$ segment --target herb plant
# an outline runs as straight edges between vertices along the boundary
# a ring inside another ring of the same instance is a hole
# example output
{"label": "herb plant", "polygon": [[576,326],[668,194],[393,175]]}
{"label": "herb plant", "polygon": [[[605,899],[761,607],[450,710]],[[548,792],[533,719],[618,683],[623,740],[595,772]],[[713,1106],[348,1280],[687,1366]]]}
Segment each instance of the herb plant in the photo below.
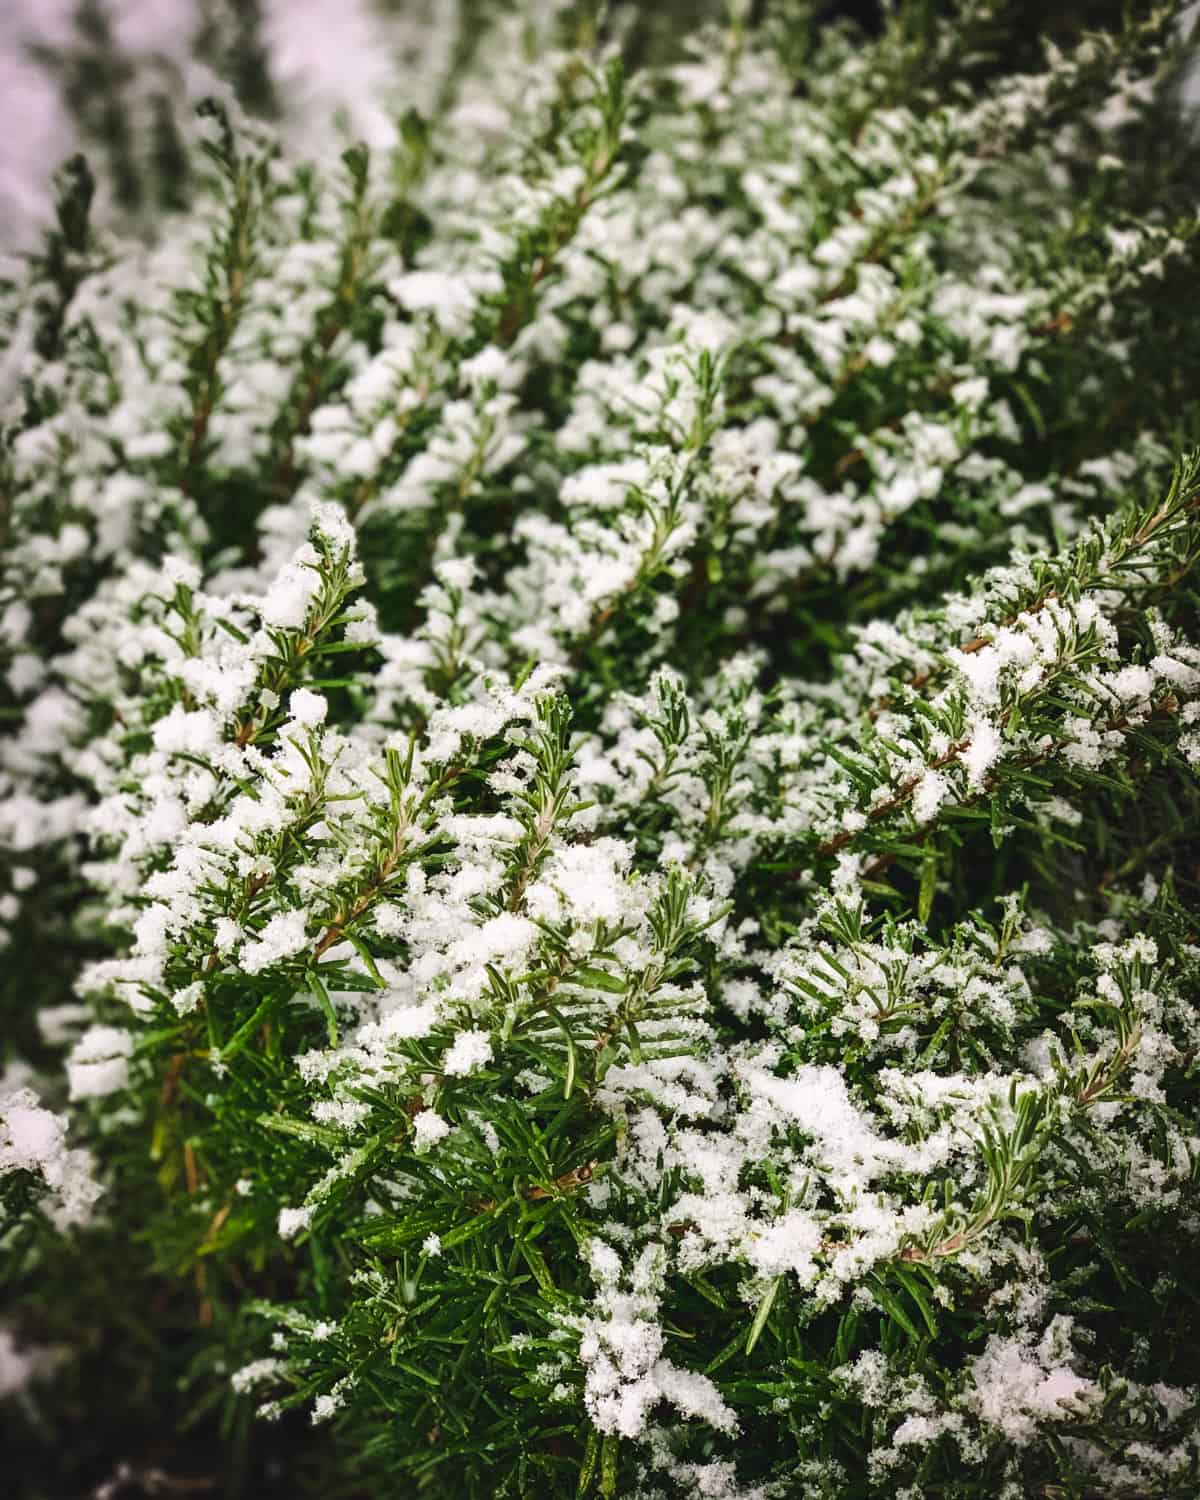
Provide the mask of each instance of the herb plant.
{"label": "herb plant", "polygon": [[492,18],[427,114],[407,113],[394,148],[299,164],[226,103],[201,110],[184,208],[142,244],[90,226],[91,171],[72,163],[44,251],[0,288],[7,345],[0,484],[2,1030],[0,1390],[30,1496],[70,1493],[84,1467],[50,1453],[105,1401],[210,1435],[222,1493],[253,1492],[252,1455],[273,1429],[293,1495],[748,1500],[1192,1500],[1200,1486],[1200,1330],[1194,1277],[1200,1216],[1199,452],[1195,144],[1171,103],[1179,7],[1130,4],[1123,21],[1041,46],[1008,0],[899,7],[872,41],[792,3],[734,7],[675,58],[622,67],[635,21],[549,1]]}

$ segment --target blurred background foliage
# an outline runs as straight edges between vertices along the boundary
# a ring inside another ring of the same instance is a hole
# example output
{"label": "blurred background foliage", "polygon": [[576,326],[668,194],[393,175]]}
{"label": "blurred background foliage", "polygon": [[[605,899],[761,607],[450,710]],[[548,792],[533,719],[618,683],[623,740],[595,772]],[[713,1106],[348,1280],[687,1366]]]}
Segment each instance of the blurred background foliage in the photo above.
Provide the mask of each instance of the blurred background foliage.
{"label": "blurred background foliage", "polygon": [[[150,232],[161,213],[182,206],[187,196],[190,106],[206,81],[220,81],[249,115],[278,125],[286,140],[290,126],[332,104],[341,109],[345,135],[363,134],[362,99],[386,73],[390,58],[374,58],[375,79],[361,77],[368,54],[395,42],[401,80],[422,67],[414,54],[435,31],[456,32],[459,51],[467,54],[495,17],[501,0],[359,0],[345,7],[333,0],[63,0],[4,0],[0,16],[0,63],[19,64],[25,84],[36,79],[38,109],[56,115],[60,149],[39,141],[39,153],[48,170],[79,148],[87,154],[100,186],[99,203],[126,225]],[[644,0],[614,5],[607,0],[583,0],[569,11],[564,42],[619,36],[627,67],[634,69],[679,57],[705,26],[730,14],[729,0]],[[1045,40],[1067,48],[1087,29],[1120,27],[1128,0],[1007,0],[992,36],[980,33],[974,77],[981,85],[996,68],[1035,67]],[[955,0],[785,0],[739,0],[749,31],[785,10],[807,29],[840,24],[870,36],[890,24],[906,37],[913,63],[909,84],[932,83],[929,41],[935,24],[956,13]],[[16,117],[29,109],[16,92],[0,88],[11,113],[7,145],[0,139],[0,247],[11,240],[18,214],[5,212],[5,152],[9,152],[8,172],[37,168],[23,139],[30,126]],[[1165,168],[1180,155],[1160,133],[1140,143],[1144,156]],[[314,121],[298,133],[310,140]],[[412,99],[393,101],[400,113]]]}

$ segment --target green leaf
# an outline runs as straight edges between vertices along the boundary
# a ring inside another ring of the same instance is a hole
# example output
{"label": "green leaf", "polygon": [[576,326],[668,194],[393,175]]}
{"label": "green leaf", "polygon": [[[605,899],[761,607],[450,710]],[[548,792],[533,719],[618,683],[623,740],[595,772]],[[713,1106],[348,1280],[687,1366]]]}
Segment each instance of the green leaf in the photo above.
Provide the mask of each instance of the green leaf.
{"label": "green leaf", "polygon": [[727,1310],[729,1305],[726,1300],[716,1288],[698,1271],[690,1275],[684,1276],[684,1280],[714,1306],[723,1311]]}
{"label": "green leaf", "polygon": [[918,919],[923,925],[928,923],[934,899],[939,866],[938,854],[932,851],[922,864],[917,913]]}
{"label": "green leaf", "polygon": [[927,1287],[922,1283],[917,1272],[903,1265],[892,1263],[889,1268],[890,1273],[902,1283],[920,1312],[931,1337],[936,1337],[938,1332],[937,1324]]}
{"label": "green leaf", "polygon": [[539,1286],[548,1298],[556,1302],[560,1300],[562,1295],[554,1282],[545,1258],[527,1237],[521,1241],[521,1252]]}
{"label": "green leaf", "polygon": [[920,1342],[922,1337],[920,1330],[905,1307],[900,1297],[888,1288],[879,1275],[872,1275],[866,1279],[873,1297],[880,1309],[897,1324],[915,1342]]}
{"label": "green leaf", "polygon": [[360,937],[350,930],[343,928],[342,937],[352,945],[359,954],[377,988],[382,990],[387,988],[387,984],[380,972],[374,958]]}
{"label": "green leaf", "polygon": [[731,1359],[744,1351],[745,1339],[743,1334],[739,1331],[725,1345],[709,1363],[704,1369],[705,1374],[712,1375]]}
{"label": "green leaf", "polygon": [[752,1352],[765,1326],[783,1279],[782,1276],[777,1276],[771,1282],[756,1311],[747,1336],[745,1348],[747,1355]]}
{"label": "green leaf", "polygon": [[594,1428],[590,1428],[587,1435],[583,1459],[581,1465],[576,1495],[583,1498],[590,1492],[596,1473],[600,1450],[600,1436]]}
{"label": "green leaf", "polygon": [[498,1222],[503,1212],[515,1202],[515,1197],[510,1197],[492,1209],[482,1209],[473,1217],[442,1236],[443,1249],[454,1248],[484,1233]]}
{"label": "green leaf", "polygon": [[610,1433],[603,1436],[601,1451],[601,1465],[600,1494],[608,1500],[615,1496],[618,1475],[619,1437],[615,1434]]}
{"label": "green leaf", "polygon": [[336,1015],[326,987],[314,969],[306,971],[309,988],[317,1000],[326,1018],[328,1038],[330,1046],[336,1048],[338,1044],[339,1035]]}
{"label": "green leaf", "polygon": [[575,1042],[567,1022],[554,1006],[546,1006],[547,1013],[559,1026],[565,1039],[567,1051],[567,1069],[563,1083],[564,1099],[570,1099],[574,1088],[577,1068],[577,1055]]}
{"label": "green leaf", "polygon": [[251,1015],[220,1050],[220,1059],[223,1064],[240,1052],[263,1023],[268,1019],[272,1012],[286,998],[277,992],[267,994]]}
{"label": "green leaf", "polygon": [[257,1117],[259,1124],[277,1133],[289,1135],[334,1150],[344,1146],[344,1138],[338,1130],[306,1120],[299,1120],[283,1114],[263,1113]]}
{"label": "green leaf", "polygon": [[568,982],[589,988],[615,994],[624,994],[627,989],[627,983],[625,979],[594,967],[584,967],[572,971]]}

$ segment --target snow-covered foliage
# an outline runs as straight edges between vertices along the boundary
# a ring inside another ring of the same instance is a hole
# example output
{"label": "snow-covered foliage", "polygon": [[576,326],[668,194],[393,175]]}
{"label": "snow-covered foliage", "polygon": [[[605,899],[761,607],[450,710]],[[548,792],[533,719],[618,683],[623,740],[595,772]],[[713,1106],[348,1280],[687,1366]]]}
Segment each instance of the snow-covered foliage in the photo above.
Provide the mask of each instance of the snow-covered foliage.
{"label": "snow-covered foliage", "polygon": [[[0,290],[6,335],[0,635],[11,734],[0,745],[0,870],[11,1081],[0,1094],[0,1188],[29,1349],[71,1343],[38,1278],[136,1235],[147,1269],[190,1309],[188,1389],[312,1417],[334,1469],[365,1465],[381,1495],[710,1497],[715,1500],[1194,1495],[1200,1478],[1200,1373],[1192,1276],[1198,1213],[1200,635],[1193,568],[1200,550],[1197,426],[1196,209],[1175,159],[1127,170],[1172,64],[1173,7],[1136,7],[1127,25],[1006,65],[1004,0],[965,0],[946,25],[909,6],[870,44],[836,28],[812,35],[803,6],[736,7],[677,61],[625,75],[621,18],[596,26],[548,0],[497,19],[386,146],[314,171],[215,100],[201,110],[193,203],[146,246],[89,229],[90,175],[73,167],[44,253]],[[5,1329],[5,1370],[38,1361]]]}

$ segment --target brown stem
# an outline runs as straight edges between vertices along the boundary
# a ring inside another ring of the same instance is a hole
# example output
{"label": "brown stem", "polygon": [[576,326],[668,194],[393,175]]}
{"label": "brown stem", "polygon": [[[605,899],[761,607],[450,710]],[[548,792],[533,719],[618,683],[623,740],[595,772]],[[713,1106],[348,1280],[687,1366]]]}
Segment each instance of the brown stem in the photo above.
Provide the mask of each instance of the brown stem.
{"label": "brown stem", "polygon": [[[970,745],[970,740],[962,740],[951,746],[948,750],[931,762],[919,775],[912,777],[902,785],[892,797],[869,812],[867,816],[870,821],[875,821],[890,815],[911,798],[926,773],[942,768],[956,759]],[[843,830],[843,832],[819,846],[818,853],[824,855],[836,853],[857,838],[857,831]]]}

